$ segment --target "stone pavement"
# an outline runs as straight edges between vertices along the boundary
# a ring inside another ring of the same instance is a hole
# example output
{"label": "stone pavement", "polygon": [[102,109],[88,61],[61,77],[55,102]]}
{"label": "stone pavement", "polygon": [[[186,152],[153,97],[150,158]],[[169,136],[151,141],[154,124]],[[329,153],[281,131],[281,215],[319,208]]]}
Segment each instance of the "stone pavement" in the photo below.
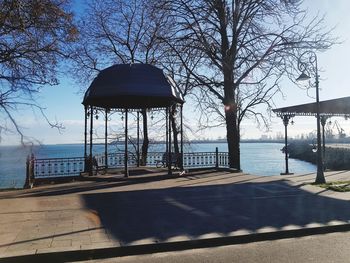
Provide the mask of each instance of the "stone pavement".
{"label": "stone pavement", "polygon": [[[75,252],[94,251],[98,249],[131,247],[140,245],[173,244],[189,241],[208,240],[218,238],[235,237],[297,229],[307,229],[335,225],[347,225],[350,221],[350,211],[349,207],[350,193],[338,193],[307,184],[314,181],[315,174],[263,177],[246,174],[212,170],[192,172],[184,176],[170,178],[161,173],[134,176],[127,179],[113,175],[100,176],[89,181],[78,181],[69,183],[41,186],[28,190],[8,191],[0,192],[0,259],[9,259],[16,256],[42,254],[67,251]],[[350,172],[326,172],[327,181],[350,180]]]}

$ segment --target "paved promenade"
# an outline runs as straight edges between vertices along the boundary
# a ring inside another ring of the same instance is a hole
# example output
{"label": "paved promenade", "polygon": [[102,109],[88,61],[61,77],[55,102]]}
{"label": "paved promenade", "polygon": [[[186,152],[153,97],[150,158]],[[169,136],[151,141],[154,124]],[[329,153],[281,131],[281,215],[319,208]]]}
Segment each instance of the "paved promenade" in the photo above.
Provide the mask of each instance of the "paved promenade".
{"label": "paved promenade", "polygon": [[[161,173],[139,175],[125,179],[120,176],[105,175],[90,181],[79,181],[70,183],[41,186],[28,190],[0,192],[0,260],[16,256],[39,254],[43,255],[53,252],[72,251],[71,255],[78,251],[98,251],[98,249],[127,247],[154,244],[180,244],[184,241],[213,240],[230,237],[244,237],[261,233],[274,233],[281,231],[300,229],[308,229],[336,225],[347,225],[350,221],[350,193],[337,193],[306,184],[314,181],[315,174],[301,175],[260,177],[242,173],[232,173],[214,170],[193,172],[184,176],[170,178]],[[327,172],[327,181],[350,180],[350,172]]]}

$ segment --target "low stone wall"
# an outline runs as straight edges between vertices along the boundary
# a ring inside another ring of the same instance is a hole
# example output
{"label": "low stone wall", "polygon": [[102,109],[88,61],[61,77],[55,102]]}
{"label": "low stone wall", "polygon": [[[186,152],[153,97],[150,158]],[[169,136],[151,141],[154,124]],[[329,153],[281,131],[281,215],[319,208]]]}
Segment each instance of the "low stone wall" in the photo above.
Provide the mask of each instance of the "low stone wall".
{"label": "low stone wall", "polygon": [[[350,149],[345,147],[326,147],[325,155],[324,160],[324,164],[326,169],[335,170],[350,170]],[[312,151],[312,146],[309,142],[304,141],[300,142],[293,142],[288,145],[289,158],[297,159],[309,162],[316,164],[317,160],[317,153]]]}

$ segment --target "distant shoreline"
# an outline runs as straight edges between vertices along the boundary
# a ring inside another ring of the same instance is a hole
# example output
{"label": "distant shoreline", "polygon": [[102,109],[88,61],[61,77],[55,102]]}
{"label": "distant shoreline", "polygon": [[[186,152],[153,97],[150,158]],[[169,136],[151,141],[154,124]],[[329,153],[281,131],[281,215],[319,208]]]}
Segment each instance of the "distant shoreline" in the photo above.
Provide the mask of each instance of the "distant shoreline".
{"label": "distant shoreline", "polygon": [[[226,139],[221,139],[223,140],[195,140],[187,141],[183,142],[186,144],[190,143],[191,144],[210,144],[223,143],[227,143]],[[284,143],[284,140],[271,140],[251,139],[244,139],[239,142],[244,143]],[[51,146],[58,145],[81,145],[85,143],[83,142],[79,143],[70,143],[50,144],[44,144],[46,143],[40,144],[36,144],[32,146],[36,147],[34,146],[47,145],[53,145]],[[151,139],[150,144],[163,144],[166,142],[164,141],[152,141]],[[107,144],[124,144],[124,140],[120,140],[120,141],[114,142],[110,142]],[[0,147],[5,147],[20,146],[22,145],[1,145],[0,143]],[[104,145],[104,143],[94,143],[94,145]],[[142,140],[140,140],[140,144],[142,144]],[[136,140],[132,142],[136,143]]]}
{"label": "distant shoreline", "polygon": [[[284,139],[243,139],[239,142],[242,143],[285,143]],[[188,144],[208,144],[227,143],[226,139],[218,139],[214,140],[196,140],[186,141],[183,143]],[[343,138],[341,139],[326,139],[326,144],[350,144],[350,138]],[[71,143],[49,144],[44,144],[31,145],[35,147],[42,145],[82,145],[85,143],[83,142],[79,143]],[[292,139],[288,138],[288,143],[292,142],[305,141],[310,141],[310,145],[312,143],[312,139]],[[120,145],[126,143],[122,140],[119,141],[109,142],[108,145],[116,144]],[[152,140],[151,139],[150,144],[165,144],[165,141],[156,141]],[[17,147],[22,145],[1,145],[0,143],[0,147]],[[104,145],[104,143],[103,143],[97,142],[99,143],[94,143],[94,145]],[[132,142],[136,144],[136,139],[133,139]],[[140,140],[140,144],[142,144],[142,140]]]}

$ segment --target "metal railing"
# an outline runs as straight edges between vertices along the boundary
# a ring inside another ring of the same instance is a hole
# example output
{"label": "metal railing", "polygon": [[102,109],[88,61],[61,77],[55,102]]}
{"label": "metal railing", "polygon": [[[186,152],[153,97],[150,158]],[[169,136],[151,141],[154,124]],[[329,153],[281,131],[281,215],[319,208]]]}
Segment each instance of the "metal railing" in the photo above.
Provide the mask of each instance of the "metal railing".
{"label": "metal railing", "polygon": [[217,167],[224,168],[228,168],[229,166],[229,157],[228,152],[219,152],[217,153],[218,157],[218,163]]}
{"label": "metal railing", "polygon": [[216,167],[216,154],[212,152],[195,152],[193,153],[184,153],[183,162],[184,168],[189,168],[196,167],[194,168],[203,167]]}
{"label": "metal railing", "polygon": [[[123,153],[109,153],[107,156],[107,164],[108,168],[120,168],[124,167],[125,154]],[[156,167],[157,162],[163,158],[164,153],[162,152],[149,152],[147,155],[146,166],[149,167]],[[136,167],[137,165],[137,157],[135,153],[129,153],[128,156],[128,166],[131,167]],[[98,166],[103,167],[105,166],[105,155],[103,154],[97,154],[99,155],[95,155],[95,156]]]}
{"label": "metal railing", "polygon": [[83,172],[85,168],[85,161],[84,157],[70,157],[68,158],[53,158],[37,159],[33,159],[33,172],[34,178],[47,178],[54,177],[75,176],[79,176],[81,172]]}
{"label": "metal railing", "polygon": [[207,168],[212,167],[221,168],[225,168],[229,167],[228,157],[228,153],[222,152],[194,152],[192,153],[184,153],[183,164],[184,164],[184,168],[201,168],[199,167]]}
{"label": "metal railing", "polygon": [[[36,159],[32,155],[27,161],[27,178],[52,178],[57,177],[78,176],[87,170],[89,165],[87,161],[84,157],[54,158]],[[183,153],[183,165],[184,169],[197,168],[225,168],[229,167],[228,154],[227,152],[219,152],[217,150],[214,152],[201,152]],[[124,160],[125,156],[124,153],[109,153],[107,156],[107,168],[124,168]],[[164,157],[165,152],[149,152],[147,155],[146,167],[159,167],[160,161],[164,167],[165,166]],[[93,166],[95,170],[98,167],[106,168],[105,155],[99,154],[94,156],[96,159],[97,167]],[[137,167],[137,159],[135,154],[130,154],[128,160],[128,167]]]}

